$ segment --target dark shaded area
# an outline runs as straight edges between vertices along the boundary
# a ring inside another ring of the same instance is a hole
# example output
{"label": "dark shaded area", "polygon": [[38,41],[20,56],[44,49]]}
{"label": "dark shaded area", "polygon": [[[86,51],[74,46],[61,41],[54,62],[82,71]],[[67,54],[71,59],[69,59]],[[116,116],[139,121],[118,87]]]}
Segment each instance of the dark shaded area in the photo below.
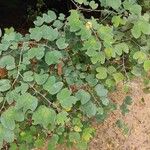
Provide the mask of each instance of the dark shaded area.
{"label": "dark shaded area", "polygon": [[[26,32],[30,26],[31,27],[33,24],[33,20],[30,20],[29,17],[30,17],[29,15],[28,8],[30,8],[34,11],[37,11],[37,0],[0,0],[0,28],[4,29],[4,28],[13,26],[16,30],[22,32]],[[40,10],[41,13],[45,12],[50,9],[55,11],[57,13],[63,13],[67,15],[69,14],[69,10],[73,7],[74,7],[72,3],[67,0],[44,0],[45,6],[44,4]]]}

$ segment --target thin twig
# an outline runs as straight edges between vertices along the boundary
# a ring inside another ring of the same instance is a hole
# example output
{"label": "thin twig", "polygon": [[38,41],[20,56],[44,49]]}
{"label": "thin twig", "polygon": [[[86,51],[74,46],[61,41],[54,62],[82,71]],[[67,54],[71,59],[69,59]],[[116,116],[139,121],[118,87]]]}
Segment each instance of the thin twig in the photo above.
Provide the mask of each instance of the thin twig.
{"label": "thin twig", "polygon": [[123,69],[127,78],[128,83],[130,80],[126,70],[124,58],[124,54],[122,58],[122,63]]}
{"label": "thin twig", "polygon": [[78,10],[89,12],[107,12],[110,13],[117,14],[119,13],[109,10],[97,10],[96,8],[96,10],[82,7],[80,7],[72,0],[70,1],[75,5]]}
{"label": "thin twig", "polygon": [[[56,107],[58,106],[53,103],[47,98],[42,94],[35,88],[34,87],[34,86],[27,82],[26,82],[30,87],[31,88],[35,91],[35,93],[39,94],[40,96],[46,100],[49,104],[49,107],[51,105],[55,108],[56,108],[59,113],[60,109],[61,108]],[[23,79],[23,77],[19,72],[19,74]]]}
{"label": "thin twig", "polygon": [[0,110],[1,113],[5,105],[6,101],[6,99],[4,99],[2,106]]}
{"label": "thin twig", "polygon": [[19,68],[21,63],[22,57],[23,48],[22,47],[20,54],[18,67],[17,75],[15,79],[12,84],[12,88],[13,87],[19,77],[20,71],[19,73]]}

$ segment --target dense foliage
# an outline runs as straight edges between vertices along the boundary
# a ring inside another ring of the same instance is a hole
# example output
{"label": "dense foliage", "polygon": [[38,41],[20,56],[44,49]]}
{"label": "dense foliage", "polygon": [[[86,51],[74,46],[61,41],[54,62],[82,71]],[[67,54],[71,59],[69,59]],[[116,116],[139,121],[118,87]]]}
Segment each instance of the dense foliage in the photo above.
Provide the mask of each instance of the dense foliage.
{"label": "dense foliage", "polygon": [[[29,150],[35,147],[43,147],[45,140],[48,140],[48,150],[54,150],[58,144],[62,144],[66,143],[68,147],[75,144],[78,149],[87,149],[88,144],[95,132],[91,125],[94,118],[100,122],[104,121],[110,112],[116,109],[116,105],[108,98],[108,91],[114,90],[117,84],[122,80],[127,87],[132,78],[136,76],[144,78],[146,84],[149,84],[150,58],[150,12],[142,12],[142,7],[134,0],[124,0],[122,3],[121,0],[99,0],[99,2],[82,0],[76,0],[71,2],[77,7],[74,10],[70,10],[70,14],[67,18],[64,14],[57,15],[51,10],[39,17],[34,21],[35,27],[29,30],[29,34],[23,36],[12,29],[6,29],[0,44],[0,111],[1,115],[0,120],[0,147],[9,147],[10,150]],[[127,105],[131,105],[131,98],[128,96],[120,107],[123,115],[128,112]],[[100,18],[96,18],[92,17],[88,19],[84,17],[83,12],[95,12],[99,13]],[[118,121],[118,126],[125,125]]]}

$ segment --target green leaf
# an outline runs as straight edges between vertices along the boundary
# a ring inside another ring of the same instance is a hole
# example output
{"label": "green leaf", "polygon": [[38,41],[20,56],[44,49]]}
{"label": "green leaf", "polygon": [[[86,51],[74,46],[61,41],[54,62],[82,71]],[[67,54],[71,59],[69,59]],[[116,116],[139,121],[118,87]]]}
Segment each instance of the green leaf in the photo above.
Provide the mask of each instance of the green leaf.
{"label": "green leaf", "polygon": [[0,92],[4,92],[10,89],[11,87],[11,82],[7,79],[1,79],[0,82]]}
{"label": "green leaf", "polygon": [[89,6],[93,9],[97,9],[98,5],[99,4],[95,3],[96,2],[92,0],[91,2],[90,0]]}
{"label": "green leaf", "polygon": [[53,95],[57,93],[61,90],[63,86],[63,82],[57,82],[55,83],[56,80],[54,76],[50,76],[52,77],[49,77],[47,81],[43,86],[43,88],[49,92],[49,93]]}
{"label": "green leaf", "polygon": [[86,128],[83,130],[82,139],[87,142],[89,142],[89,140],[93,137],[94,129],[89,127],[87,128]]}
{"label": "green leaf", "polygon": [[115,49],[111,48],[105,48],[104,50],[105,54],[109,60],[111,57],[115,57],[116,56],[115,51]]}
{"label": "green leaf", "polygon": [[50,10],[48,12],[48,16],[49,16],[47,20],[48,20],[47,23],[49,23],[55,20],[56,20],[57,17],[55,12]]}
{"label": "green leaf", "polygon": [[69,138],[70,142],[77,143],[80,141],[80,134],[77,132],[70,132],[69,134]]}
{"label": "green leaf", "polygon": [[94,56],[98,54],[95,52],[100,51],[101,47],[101,43],[98,41],[97,41],[95,37],[92,37],[90,38],[84,42],[83,47],[84,50],[88,50],[87,51],[86,53],[89,57]]}
{"label": "green leaf", "polygon": [[53,28],[54,27],[58,29],[61,29],[63,27],[64,23],[63,22],[59,20],[55,20],[53,24]]}
{"label": "green leaf", "polygon": [[86,141],[82,140],[80,140],[77,144],[78,149],[81,150],[87,150],[88,148],[88,143]]}
{"label": "green leaf", "polygon": [[2,148],[3,144],[3,140],[10,143],[14,141],[15,137],[14,132],[11,130],[4,128],[0,123],[0,148]]}
{"label": "green leaf", "polygon": [[132,103],[132,98],[130,96],[126,96],[124,100],[124,103],[127,105],[131,105]]}
{"label": "green leaf", "polygon": [[39,60],[44,56],[45,48],[43,47],[38,47],[36,48],[31,48],[28,52],[28,58],[31,59],[35,57],[36,58]]}
{"label": "green leaf", "polygon": [[76,93],[76,97],[80,100],[82,105],[86,104],[91,98],[91,95],[87,92],[82,89],[81,89]]}
{"label": "green leaf", "polygon": [[23,76],[23,80],[26,82],[30,82],[34,80],[33,73],[32,71],[28,71],[24,73]]}
{"label": "green leaf", "polygon": [[36,19],[36,21],[34,21],[34,24],[37,26],[41,26],[44,22],[49,23],[50,23],[56,19],[57,17],[54,11],[49,10],[47,14],[44,13],[42,17],[39,17],[39,15]]}
{"label": "green leaf", "polygon": [[38,104],[38,99],[34,96],[33,96],[29,93],[25,93],[22,95],[20,95],[16,101],[16,109],[19,109],[17,110],[22,109],[23,109],[24,114],[27,110],[29,110],[34,111],[36,108]]}
{"label": "green leaf", "polygon": [[80,4],[80,5],[86,0],[76,0],[74,1]]}
{"label": "green leaf", "polygon": [[56,40],[58,38],[58,34],[59,34],[57,29],[53,29],[52,27],[45,25],[44,24],[41,28],[42,33],[42,37],[47,40],[52,41]]}
{"label": "green leaf", "polygon": [[147,58],[147,55],[142,51],[138,51],[134,53],[133,58],[134,59],[138,60],[139,65],[140,64],[144,62]]}
{"label": "green leaf", "polygon": [[99,97],[107,97],[108,91],[109,90],[105,89],[105,87],[103,85],[99,84],[95,86],[95,90],[96,92]]}
{"label": "green leaf", "polygon": [[95,76],[99,79],[103,79],[107,78],[107,69],[104,67],[100,67],[96,68],[96,71],[99,73]]}
{"label": "green leaf", "polygon": [[57,47],[60,49],[64,49],[68,47],[68,45],[69,44],[65,43],[65,38],[59,38],[56,42]]}
{"label": "green leaf", "polygon": [[7,70],[11,70],[15,68],[16,66],[15,65],[15,61],[14,57],[10,55],[5,55],[7,56],[3,56],[0,60],[0,66],[1,68],[5,68],[5,66]]}
{"label": "green leaf", "polygon": [[111,0],[106,0],[106,5],[111,7],[116,10],[117,8],[118,10],[121,5],[121,0],[113,0],[109,1]]}
{"label": "green leaf", "polygon": [[139,25],[138,24],[134,24],[133,28],[132,28],[131,32],[134,38],[136,38],[136,39],[140,37],[142,33],[141,34],[141,29]]}
{"label": "green leaf", "polygon": [[34,146],[37,148],[41,148],[44,147],[44,142],[45,142],[44,138],[42,138],[38,139],[40,138],[36,139],[34,142]]}
{"label": "green leaf", "polygon": [[81,106],[81,109],[83,112],[85,114],[90,118],[94,116],[95,116],[97,109],[96,105],[90,101],[87,102],[87,103]]}
{"label": "green leaf", "polygon": [[67,18],[68,22],[68,24],[70,27],[70,31],[73,32],[79,31],[81,26],[83,26],[82,22],[80,20],[80,16],[77,10],[73,10],[69,11],[71,12],[70,16]]}
{"label": "green leaf", "polygon": [[47,52],[45,56],[45,61],[48,65],[55,64],[56,64],[60,62],[60,59],[62,59],[62,55],[60,51],[59,51],[53,50],[55,51]]}
{"label": "green leaf", "polygon": [[58,113],[56,119],[56,121],[58,125],[62,125],[62,126],[69,121],[68,115],[70,115],[65,111],[61,111],[63,112]]}
{"label": "green leaf", "polygon": [[125,43],[118,43],[120,44],[115,45],[115,52],[120,56],[121,56],[123,52],[128,53],[129,53],[129,48],[127,44]]}
{"label": "green leaf", "polygon": [[15,108],[13,107],[8,108],[5,112],[2,113],[1,118],[1,122],[4,127],[10,130],[14,130],[15,128],[15,121],[19,121],[19,122],[24,120],[24,114],[20,111],[15,110]]}
{"label": "green leaf", "polygon": [[143,64],[144,68],[144,69],[147,73],[150,69],[150,60],[146,60],[145,62],[144,60],[144,66]]}
{"label": "green leaf", "polygon": [[146,22],[148,21],[142,20],[137,20],[139,21],[135,23],[131,31],[133,36],[136,38],[139,38],[141,35],[141,33],[148,35],[150,35],[150,23]]}
{"label": "green leaf", "polygon": [[107,68],[107,72],[111,75],[117,71],[115,67],[114,66],[110,66]]}
{"label": "green leaf", "polygon": [[60,13],[58,19],[62,21],[66,20],[65,19],[65,15],[62,13]]}
{"label": "green leaf", "polygon": [[49,76],[48,74],[43,74],[45,73],[41,71],[40,74],[34,73],[34,77],[37,84],[39,85],[43,85],[45,83]]}
{"label": "green leaf", "polygon": [[36,28],[31,28],[29,29],[30,37],[30,38],[34,40],[39,41],[42,39],[43,33],[41,32],[41,28],[39,27],[34,27]]}
{"label": "green leaf", "polygon": [[93,74],[88,74],[90,75],[87,75],[85,80],[87,81],[90,86],[95,86],[96,85],[98,81]]}
{"label": "green leaf", "polygon": [[75,104],[77,102],[77,98],[73,96],[71,96],[71,92],[66,88],[62,89],[57,95],[57,98],[59,101],[61,105],[64,109],[69,110],[72,108],[73,104]]}
{"label": "green leaf", "polygon": [[32,118],[34,122],[32,123],[35,125],[39,124],[43,126],[45,128],[47,128],[49,124],[53,124],[55,123],[56,115],[55,111],[54,110],[43,105],[41,106],[38,107],[38,108],[33,114]]}
{"label": "green leaf", "polygon": [[59,136],[55,134],[54,134],[51,138],[48,143],[48,150],[56,150],[56,146],[58,142],[59,138]]}
{"label": "green leaf", "polygon": [[135,14],[140,16],[141,15],[142,7],[135,2],[137,1],[133,0],[129,1],[130,0],[125,0],[123,3],[124,8],[127,10],[128,10],[133,14]]}
{"label": "green leaf", "polygon": [[124,76],[122,73],[116,73],[114,74],[113,75],[113,76],[116,82],[117,83],[124,80],[125,77]]}
{"label": "green leaf", "polygon": [[112,21],[112,22],[115,28],[116,26],[116,28],[120,25],[125,25],[126,21],[123,19],[122,19],[120,15],[118,16],[113,16]]}
{"label": "green leaf", "polygon": [[109,99],[106,97],[101,97],[102,104],[105,106],[108,106],[109,102]]}

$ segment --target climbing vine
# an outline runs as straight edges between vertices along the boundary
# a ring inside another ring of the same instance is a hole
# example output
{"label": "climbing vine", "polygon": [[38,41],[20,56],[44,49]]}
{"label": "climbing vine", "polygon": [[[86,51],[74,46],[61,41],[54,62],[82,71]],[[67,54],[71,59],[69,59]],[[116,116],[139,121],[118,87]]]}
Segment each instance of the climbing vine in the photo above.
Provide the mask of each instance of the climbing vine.
{"label": "climbing vine", "polygon": [[[130,84],[130,80],[134,77],[142,77],[147,85],[149,84],[150,58],[150,13],[142,11],[142,7],[134,0],[103,0],[96,1],[78,0],[71,0],[76,9],[70,10],[70,14],[67,18],[63,13],[57,14],[50,10],[41,16],[38,16],[34,22],[35,27],[29,29],[29,33],[24,36],[19,33],[15,32],[13,28],[7,29],[2,37],[0,45],[0,138],[0,147],[9,147],[10,150],[28,150],[41,147],[48,141],[48,150],[55,150],[58,144],[65,144],[70,147],[74,145],[79,149],[83,150],[88,148],[88,143],[94,135],[95,131],[91,124],[94,118],[99,122],[104,121],[111,112],[116,109],[116,105],[108,98],[108,92],[114,90],[118,83],[123,81],[125,85]],[[131,98],[128,96],[120,107],[122,114],[125,115],[128,111],[127,105],[131,105]],[[88,19],[83,15],[86,12],[90,13],[95,12],[99,13],[100,18],[92,17]],[[118,121],[118,127],[124,126],[124,124]]]}

